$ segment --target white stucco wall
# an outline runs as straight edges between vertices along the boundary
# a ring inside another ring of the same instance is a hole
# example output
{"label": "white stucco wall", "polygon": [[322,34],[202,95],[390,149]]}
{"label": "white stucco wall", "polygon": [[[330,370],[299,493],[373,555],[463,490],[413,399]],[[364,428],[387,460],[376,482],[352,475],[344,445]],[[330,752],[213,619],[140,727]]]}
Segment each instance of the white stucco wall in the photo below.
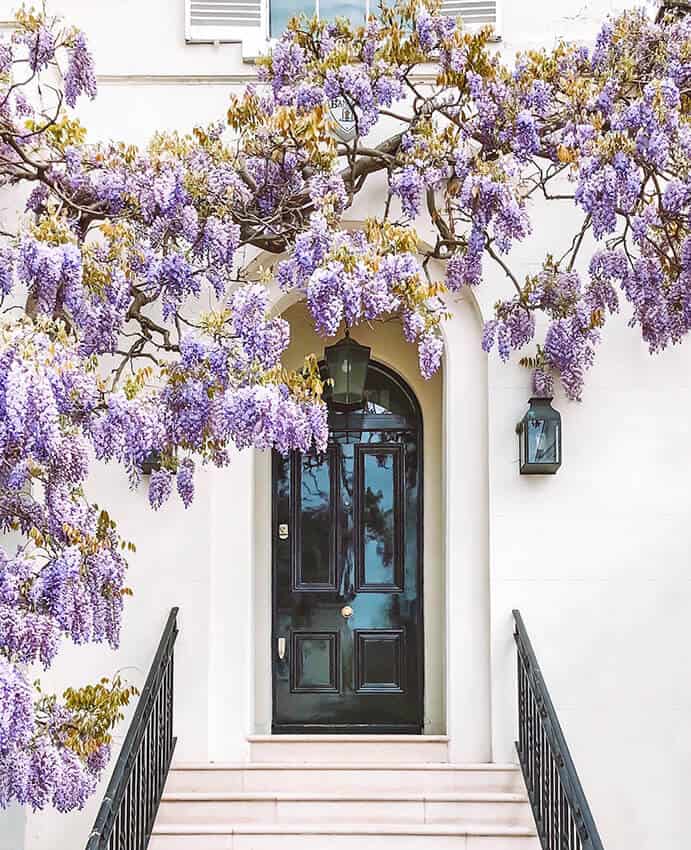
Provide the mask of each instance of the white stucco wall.
{"label": "white stucco wall", "polygon": [[[676,850],[686,843],[685,799],[691,783],[691,679],[688,675],[685,627],[691,610],[691,530],[688,494],[691,343],[650,359],[637,333],[626,327],[626,312],[609,326],[581,404],[556,401],[564,420],[564,465],[556,477],[532,478],[518,476],[515,426],[529,395],[528,374],[515,366],[503,366],[479,352],[479,323],[468,304],[452,304],[458,316],[447,328],[443,396],[445,524],[447,726],[456,758],[512,760],[515,719],[511,608],[522,610],[608,850]],[[101,647],[67,648],[43,681],[48,689],[84,682],[119,669],[141,685],[170,606],[179,603],[181,632],[176,657],[178,758],[186,760],[239,760],[246,756],[244,736],[254,728],[258,698],[254,685],[256,607],[266,603],[254,580],[256,460],[249,452],[235,458],[229,470],[201,472],[195,505],[187,512],[174,500],[156,515],[148,509],[144,491],[131,493],[120,470],[100,467],[94,474],[90,493],[117,517],[124,535],[138,543],[129,578],[136,594],[127,604],[121,648],[115,653]],[[143,143],[156,129],[185,129],[223,116],[230,95],[254,70],[241,62],[239,45],[184,45],[182,0],[63,1],[54,5],[87,31],[97,57],[101,94],[80,111],[93,139],[114,138]],[[531,0],[522,4],[502,2],[502,50],[509,56],[521,45],[551,44],[560,36],[590,38],[601,15],[625,3]],[[15,834],[23,832],[27,850],[82,847],[98,802],[97,797],[84,812],[66,816],[48,812],[29,815],[26,830],[13,818]],[[523,271],[536,269],[547,250],[564,244],[568,212],[537,209],[534,236],[519,249]],[[499,274],[489,268],[479,307],[487,314],[493,301],[507,290]],[[373,210],[376,189],[359,199],[353,214],[360,219]],[[0,835],[7,844],[10,820],[0,814]],[[8,19],[13,4],[1,0],[0,20]]]}

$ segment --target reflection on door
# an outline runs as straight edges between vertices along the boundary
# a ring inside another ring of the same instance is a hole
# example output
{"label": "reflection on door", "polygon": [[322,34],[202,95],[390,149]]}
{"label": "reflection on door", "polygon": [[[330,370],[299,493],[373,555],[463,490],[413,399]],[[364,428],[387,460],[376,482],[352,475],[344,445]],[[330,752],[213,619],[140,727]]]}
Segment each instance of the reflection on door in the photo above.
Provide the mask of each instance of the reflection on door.
{"label": "reflection on door", "polygon": [[[421,424],[418,407],[409,389],[387,369],[370,363],[364,408],[354,413],[330,413],[330,443],[324,455],[273,455],[274,588],[273,639],[273,728],[275,732],[350,731],[418,733],[421,729],[423,705],[423,639],[420,547],[421,533]],[[285,640],[285,652],[278,653],[279,639]],[[287,535],[277,533],[287,526]]]}

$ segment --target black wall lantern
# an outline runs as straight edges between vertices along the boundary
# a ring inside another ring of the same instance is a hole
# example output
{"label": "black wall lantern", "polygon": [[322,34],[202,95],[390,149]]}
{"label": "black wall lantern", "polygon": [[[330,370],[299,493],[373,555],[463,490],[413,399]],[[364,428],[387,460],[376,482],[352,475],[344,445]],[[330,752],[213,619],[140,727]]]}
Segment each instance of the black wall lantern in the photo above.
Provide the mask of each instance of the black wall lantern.
{"label": "black wall lantern", "polygon": [[329,377],[332,381],[331,402],[335,407],[347,409],[362,406],[370,353],[370,348],[360,344],[351,338],[347,328],[345,337],[334,345],[326,347],[324,353]]}
{"label": "black wall lantern", "polygon": [[520,474],[554,474],[559,469],[562,459],[562,427],[560,413],[551,406],[552,398],[534,397],[529,400],[529,408],[522,420],[518,423],[516,430],[519,436]]}

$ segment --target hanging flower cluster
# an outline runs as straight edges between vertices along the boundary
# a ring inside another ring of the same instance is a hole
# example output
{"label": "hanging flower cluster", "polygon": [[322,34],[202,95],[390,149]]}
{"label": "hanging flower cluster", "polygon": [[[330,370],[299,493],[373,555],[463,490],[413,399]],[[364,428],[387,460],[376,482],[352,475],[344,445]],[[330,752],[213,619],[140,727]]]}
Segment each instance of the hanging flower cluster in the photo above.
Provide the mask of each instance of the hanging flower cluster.
{"label": "hanging flower cluster", "polygon": [[432,309],[432,303],[442,288],[424,279],[416,254],[417,238],[412,230],[399,226],[368,221],[364,230],[348,231],[333,228],[321,211],[311,214],[309,227],[297,237],[292,255],[278,264],[276,273],[279,284],[286,290],[297,290],[303,293],[318,334],[335,335],[343,323],[348,327],[398,314],[403,316],[406,339],[417,343],[422,374],[429,379],[439,367],[442,351],[438,344],[440,311]]}
{"label": "hanging flower cluster", "polygon": [[[93,368],[88,367],[60,323],[24,320],[4,321],[0,328],[0,523],[3,533],[20,536],[23,543],[0,552],[0,806],[14,800],[38,808],[50,802],[62,811],[81,806],[92,790],[109,753],[110,737],[89,735],[82,749],[73,746],[84,719],[54,698],[37,700],[27,680],[26,664],[50,665],[64,636],[78,644],[95,641],[117,646],[125,588],[123,544],[109,515],[86,500],[83,489],[88,470],[88,445],[81,426],[97,409],[100,394]],[[113,724],[132,692],[117,682],[107,689],[111,704],[105,730]]]}

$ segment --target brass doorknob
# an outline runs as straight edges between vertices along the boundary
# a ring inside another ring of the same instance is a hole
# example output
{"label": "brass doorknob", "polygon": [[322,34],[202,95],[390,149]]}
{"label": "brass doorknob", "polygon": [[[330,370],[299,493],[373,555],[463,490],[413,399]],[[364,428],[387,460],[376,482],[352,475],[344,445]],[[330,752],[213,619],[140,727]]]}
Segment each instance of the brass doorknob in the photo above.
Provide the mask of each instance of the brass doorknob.
{"label": "brass doorknob", "polygon": [[341,613],[343,617],[347,619],[348,618],[353,614],[353,609],[351,606],[347,605],[341,609]]}

